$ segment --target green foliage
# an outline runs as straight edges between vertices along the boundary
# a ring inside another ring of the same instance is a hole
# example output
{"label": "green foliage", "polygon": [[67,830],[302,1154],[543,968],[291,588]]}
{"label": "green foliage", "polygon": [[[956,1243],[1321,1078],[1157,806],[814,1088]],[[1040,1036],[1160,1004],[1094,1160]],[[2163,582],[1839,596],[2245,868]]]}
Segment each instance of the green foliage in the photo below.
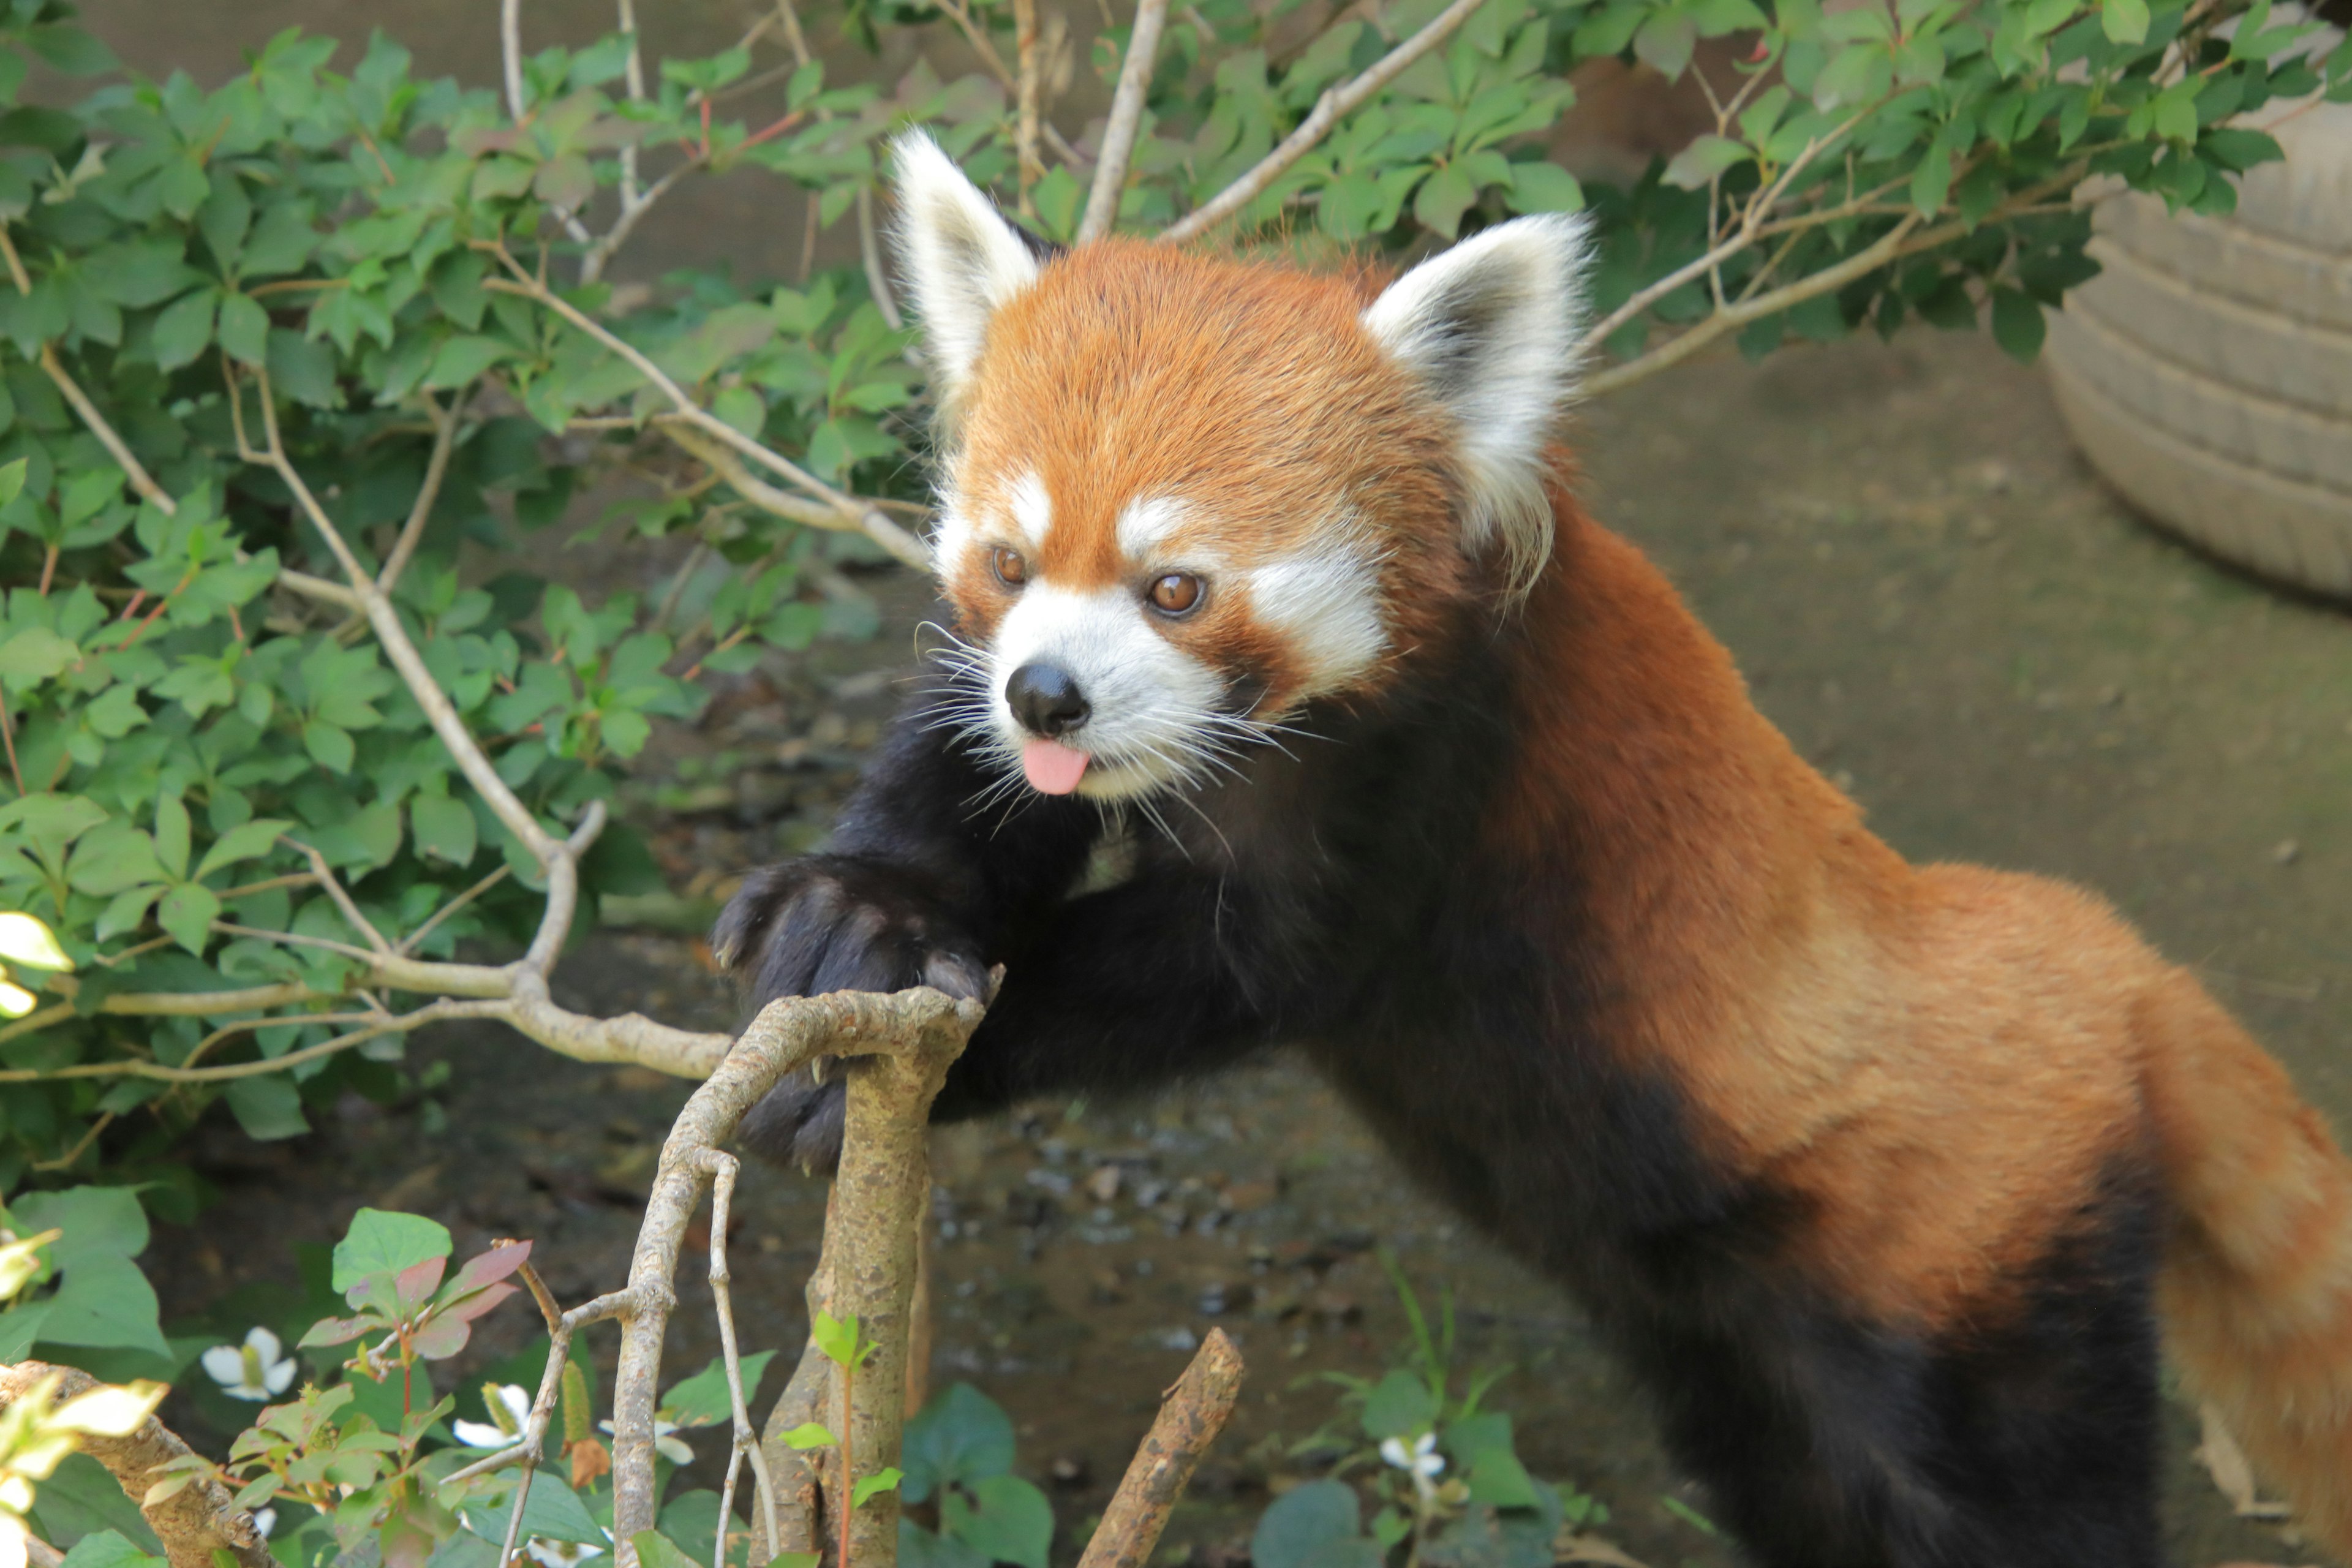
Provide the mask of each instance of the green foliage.
{"label": "green foliage", "polygon": [[177,1366],[159,1327],[158,1299],[133,1260],[149,1244],[149,1226],[135,1192],[127,1188],[83,1187],[21,1195],[0,1218],[8,1230],[21,1236],[54,1232],[39,1267],[11,1292],[16,1302],[0,1314],[0,1363],[24,1360],[37,1347],[58,1347],[68,1363],[87,1360],[87,1351],[142,1352],[122,1372],[169,1377]]}
{"label": "green foliage", "polygon": [[[1402,1363],[1376,1379],[1339,1373],[1324,1374],[1340,1388],[1342,1418],[1296,1446],[1295,1454],[1336,1457],[1326,1478],[1300,1484],[1276,1499],[1261,1518],[1252,1542],[1253,1561],[1264,1568],[1381,1568],[1394,1559],[1460,1568],[1549,1568],[1561,1527],[1585,1528],[1607,1522],[1607,1508],[1571,1487],[1536,1480],[1516,1453],[1512,1418],[1484,1407],[1483,1399],[1509,1369],[1492,1369],[1469,1376],[1459,1394],[1454,1390],[1454,1329],[1450,1294],[1441,1293],[1439,1320],[1433,1327],[1392,1257],[1382,1257],[1411,1331]],[[1361,1510],[1368,1498],[1375,1510],[1368,1521]]]}
{"label": "green foliage", "polygon": [[959,1383],[936,1393],[905,1427],[902,1438],[900,1493],[911,1504],[937,1500],[940,1530],[935,1534],[902,1518],[899,1529],[901,1558],[935,1568],[983,1568],[992,1562],[1045,1568],[1055,1528],[1050,1500],[1033,1484],[1013,1474],[1016,1442],[1013,1422],[1002,1408],[970,1384]]}
{"label": "green foliage", "polygon": [[[645,97],[627,89],[625,38],[524,59],[520,123],[496,94],[414,75],[406,51],[380,35],[352,52],[289,29],[223,84],[117,78],[65,109],[19,102],[29,62],[102,76],[116,67],[61,0],[11,0],[0,25],[0,908],[47,921],[72,969],[10,969],[30,1016],[0,1026],[0,1191],[123,1172],[156,1212],[187,1219],[202,1193],[168,1144],[217,1098],[253,1138],[292,1137],[340,1093],[398,1094],[404,1016],[391,1013],[384,966],[520,943],[545,912],[550,884],[515,812],[560,835],[606,805],[660,724],[698,714],[712,678],[876,621],[841,567],[876,560],[869,509],[916,510],[922,378],[865,269],[822,270],[788,287],[698,272],[623,291],[604,279],[619,244],[675,176],[750,168],[843,224],[877,188],[883,136],[917,121],[1013,205],[1015,120],[998,80],[912,68],[892,86],[829,84],[823,60],[784,68],[786,113],[752,126],[717,96],[763,68],[751,48],[650,63]],[[2320,58],[2261,0],[1491,0],[1271,178],[1233,220],[1239,243],[1405,253],[1524,212],[1591,213],[1604,387],[1723,334],[1751,353],[1908,321],[1990,328],[2021,359],[2039,350],[2045,311],[2094,271],[2078,189],[2108,177],[2202,214],[2228,212],[2234,174],[2279,154],[2247,117],[2304,94],[2352,100],[2352,43]],[[1118,220],[1139,231],[1181,217],[1256,167],[1326,100],[1441,12],[1441,0],[1336,11],[1302,39],[1296,5],[1200,0],[1163,40]],[[1582,64],[1609,58],[1706,79],[1714,127],[1627,185],[1580,184],[1545,149]],[[1569,1500],[1527,1478],[1471,1394],[1451,1403],[1426,1325],[1420,1370],[1353,1391],[1370,1441],[1431,1438],[1463,1495],[1445,1528],[1497,1531]],[[504,1283],[443,1279],[446,1236],[355,1236],[334,1267],[359,1335],[392,1331],[420,1363],[459,1343]],[[60,1264],[57,1294],[0,1317],[0,1331],[163,1358],[151,1298],[121,1249]],[[588,530],[688,547],[660,593],[586,595],[540,573],[576,494],[625,474],[627,495]],[[909,1496],[945,1488],[993,1552],[1034,1525],[1034,1510],[947,1458],[909,1461]],[[583,924],[604,894],[638,889],[648,857],[617,824],[581,865]],[[945,27],[937,7],[846,0],[819,37]],[[1073,235],[1087,192],[1059,166],[1026,193],[1046,234]],[[1008,54],[1013,8],[987,0],[971,13],[980,37]],[[483,756],[470,778],[433,720],[442,703]],[[352,581],[381,584],[389,607],[355,614]],[[1112,26],[1092,63],[1113,79],[1125,34]],[[516,800],[503,816],[475,784],[491,774]],[[1391,1545],[1401,1514],[1377,1513],[1367,1539]]]}

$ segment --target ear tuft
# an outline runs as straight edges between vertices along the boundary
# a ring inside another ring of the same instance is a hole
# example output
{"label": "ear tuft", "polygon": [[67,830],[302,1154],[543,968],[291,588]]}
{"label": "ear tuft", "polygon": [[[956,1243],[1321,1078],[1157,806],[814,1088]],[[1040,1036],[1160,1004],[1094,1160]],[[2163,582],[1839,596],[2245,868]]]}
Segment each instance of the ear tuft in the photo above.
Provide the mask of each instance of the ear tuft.
{"label": "ear tuft", "polygon": [[1394,363],[1416,379],[1454,417],[1465,495],[1465,542],[1476,549],[1494,543],[1505,555],[1514,586],[1528,587],[1550,552],[1553,520],[1546,492],[1546,450],[1574,385],[1581,350],[1589,225],[1580,215],[1527,216],[1488,228],[1410,270],[1364,310],[1361,323]]}
{"label": "ear tuft", "polygon": [[898,208],[896,242],[924,335],[938,409],[950,422],[981,353],[989,320],[997,310],[1035,282],[1042,262],[1032,247],[924,131],[910,131],[895,139],[891,150]]}

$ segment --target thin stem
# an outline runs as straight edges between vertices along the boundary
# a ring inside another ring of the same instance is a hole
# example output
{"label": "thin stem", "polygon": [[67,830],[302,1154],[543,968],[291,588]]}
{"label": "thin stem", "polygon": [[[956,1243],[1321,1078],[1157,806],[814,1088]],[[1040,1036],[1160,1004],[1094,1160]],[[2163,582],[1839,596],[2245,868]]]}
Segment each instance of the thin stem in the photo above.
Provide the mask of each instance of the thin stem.
{"label": "thin stem", "polygon": [[796,9],[792,0],[777,0],[778,17],[784,32],[787,45],[799,67],[807,65],[812,58]]}
{"label": "thin stem", "polygon": [[1038,153],[1041,85],[1038,55],[1038,23],[1037,0],[1013,0],[1017,58],[1016,136],[1017,208],[1022,216],[1033,218],[1036,216],[1033,192],[1044,171]]}
{"label": "thin stem", "polygon": [[394,951],[403,956],[412,952],[433,930],[511,875],[511,867],[502,864],[444,906],[395,946]]}
{"label": "thin stem", "polygon": [[349,923],[366,937],[373,952],[390,955],[395,950],[367,918],[337,879],[321,853],[310,846],[286,835],[279,835],[279,841],[302,853],[310,863],[313,876],[327,891]]}
{"label": "thin stem", "polygon": [[424,400],[434,426],[435,437],[425,476],[409,514],[377,580],[378,591],[390,595],[415,552],[444,483],[458,430],[464,400],[464,389],[459,390],[446,411],[426,394]]}
{"label": "thin stem", "polygon": [[1264,159],[1223,191],[1157,237],[1161,242],[1177,243],[1192,239],[1241,211],[1324,137],[1341,118],[1353,110],[1461,26],[1486,0],[1453,0],[1452,4],[1388,55],[1342,87],[1325,90],[1306,120]]}
{"label": "thin stem", "polygon": [[1105,237],[1113,227],[1138,134],[1166,15],[1168,0],[1138,0],[1136,17],[1104,133],[1099,158],[1085,214],[1076,237],[1080,245]]}
{"label": "thin stem", "polygon": [[[625,89],[630,102],[644,102],[646,96],[645,77],[633,0],[617,0],[617,29],[630,39],[624,76]],[[633,140],[623,146],[619,155],[621,175],[620,196],[624,212],[636,204],[638,194],[638,148]]]}
{"label": "thin stem", "polygon": [[[821,507],[771,486],[751,474],[731,452],[702,437],[700,421],[680,426],[658,421],[665,435],[705,464],[746,500],[763,510],[805,524],[839,531],[845,529],[839,511]],[[859,516],[854,531],[865,532],[898,559],[919,569],[929,569],[930,553],[919,539],[873,508]]]}
{"label": "thin stem", "polygon": [[903,320],[895,300],[882,259],[876,229],[873,194],[871,186],[860,185],[856,196],[856,215],[862,262],[871,295],[877,310],[893,331],[902,330]]}
{"label": "thin stem", "polygon": [[510,118],[518,126],[525,121],[525,109],[521,54],[520,18],[520,0],[501,0],[500,34],[505,87]]}

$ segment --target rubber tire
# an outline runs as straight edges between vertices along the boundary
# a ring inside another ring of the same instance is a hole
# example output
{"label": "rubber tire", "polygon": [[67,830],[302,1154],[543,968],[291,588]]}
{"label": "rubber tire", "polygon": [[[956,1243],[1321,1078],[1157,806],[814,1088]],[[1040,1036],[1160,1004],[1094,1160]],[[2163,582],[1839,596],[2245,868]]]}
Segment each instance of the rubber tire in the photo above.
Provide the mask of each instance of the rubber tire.
{"label": "rubber tire", "polygon": [[2093,252],[2105,268],[2053,318],[2045,359],[2062,412],[2090,462],[2137,510],[2218,555],[2296,586],[2352,598],[2352,106],[2318,103],[2274,130],[2288,159],[2254,169],[2241,180],[2238,212],[2227,219],[2167,213],[2160,199],[2125,190],[2096,207]]}

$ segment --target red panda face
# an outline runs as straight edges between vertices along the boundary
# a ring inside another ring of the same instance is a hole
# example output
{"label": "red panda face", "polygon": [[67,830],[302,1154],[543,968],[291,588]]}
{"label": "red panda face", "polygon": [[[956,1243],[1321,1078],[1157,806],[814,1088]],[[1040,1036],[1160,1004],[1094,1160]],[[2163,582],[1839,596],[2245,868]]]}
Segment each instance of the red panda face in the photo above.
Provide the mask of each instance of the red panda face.
{"label": "red panda face", "polygon": [[[1326,276],[1222,260],[1131,241],[1100,241],[1043,263],[928,140],[910,136],[898,147],[902,251],[928,339],[943,435],[935,569],[959,621],[963,726],[1038,789],[1117,801],[1199,784],[1234,763],[1309,700],[1375,691],[1451,606],[1496,585],[1549,540],[1541,458],[1570,368],[1576,231],[1553,226],[1497,247],[1495,229],[1379,292],[1363,275]],[[1555,321],[1529,344],[1502,338],[1531,314]],[[1486,265],[1423,276],[1486,243]]]}

